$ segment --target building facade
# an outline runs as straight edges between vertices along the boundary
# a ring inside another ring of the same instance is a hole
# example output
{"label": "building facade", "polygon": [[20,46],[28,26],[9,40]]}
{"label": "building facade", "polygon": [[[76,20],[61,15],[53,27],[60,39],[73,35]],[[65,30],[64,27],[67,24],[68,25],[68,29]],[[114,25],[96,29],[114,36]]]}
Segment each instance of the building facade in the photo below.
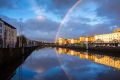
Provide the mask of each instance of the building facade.
{"label": "building facade", "polygon": [[79,39],[79,41],[80,43],[85,42],[86,42],[86,38],[88,37],[85,36],[81,36]]}
{"label": "building facade", "polygon": [[91,46],[109,46],[107,47],[113,46],[113,47],[117,46],[115,47],[120,46],[120,28],[118,28],[114,30],[112,31],[114,32],[106,34],[102,34],[90,36],[82,36],[78,39],[75,39],[71,38],[73,39],[69,39],[59,38],[57,41],[58,43],[62,45],[63,44],[70,44],[83,43],[87,45],[88,43],[90,47]]}
{"label": "building facade", "polygon": [[105,34],[95,35],[95,42],[98,43],[120,43],[120,34],[119,30],[115,30],[113,33]]}
{"label": "building facade", "polygon": [[120,32],[120,28],[115,28],[117,29],[113,30],[113,33],[118,32]]}
{"label": "building facade", "polygon": [[79,43],[79,39],[67,39],[68,44],[74,44]]}
{"label": "building facade", "polygon": [[95,42],[95,37],[93,36],[88,36],[88,42],[91,43]]}
{"label": "building facade", "polygon": [[0,20],[0,47],[3,47],[3,37],[4,39],[3,35],[5,35],[3,33],[4,29],[3,31],[4,28],[3,27],[4,23]]}
{"label": "building facade", "polygon": [[64,38],[58,38],[56,42],[57,44],[62,45],[66,43]]}
{"label": "building facade", "polygon": [[55,42],[58,43],[59,45],[70,44],[74,44],[79,43],[79,39],[69,39],[61,38],[57,38],[59,39]]}
{"label": "building facade", "polygon": [[5,20],[0,19],[0,47],[6,48],[9,47],[15,47],[16,46],[17,38],[17,33],[16,28],[4,21]]}

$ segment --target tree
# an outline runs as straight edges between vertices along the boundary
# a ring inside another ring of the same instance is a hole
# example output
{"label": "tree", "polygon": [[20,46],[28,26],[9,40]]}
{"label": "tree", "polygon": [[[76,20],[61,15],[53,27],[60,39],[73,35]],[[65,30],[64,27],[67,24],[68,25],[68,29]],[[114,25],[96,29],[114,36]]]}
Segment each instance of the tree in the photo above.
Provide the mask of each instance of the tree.
{"label": "tree", "polygon": [[16,47],[25,47],[27,44],[27,38],[23,35],[19,35],[21,36],[17,36],[17,40]]}

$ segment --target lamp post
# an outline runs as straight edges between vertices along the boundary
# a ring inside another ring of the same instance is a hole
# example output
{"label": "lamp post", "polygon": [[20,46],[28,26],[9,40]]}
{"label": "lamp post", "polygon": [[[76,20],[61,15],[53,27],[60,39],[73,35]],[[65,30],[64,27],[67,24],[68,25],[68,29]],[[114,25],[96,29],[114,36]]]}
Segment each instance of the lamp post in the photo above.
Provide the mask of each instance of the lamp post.
{"label": "lamp post", "polygon": [[[20,21],[19,30],[19,38],[18,36],[19,40],[19,47],[23,47],[22,44],[22,30],[23,32],[22,25],[22,18],[20,18],[19,21]],[[22,80],[22,64],[19,68],[19,79]],[[22,50],[22,56],[23,54],[22,58],[22,61],[24,61],[24,48],[20,49]]]}
{"label": "lamp post", "polygon": [[22,18],[20,18],[19,21],[20,21],[19,32],[19,47],[22,47]]}

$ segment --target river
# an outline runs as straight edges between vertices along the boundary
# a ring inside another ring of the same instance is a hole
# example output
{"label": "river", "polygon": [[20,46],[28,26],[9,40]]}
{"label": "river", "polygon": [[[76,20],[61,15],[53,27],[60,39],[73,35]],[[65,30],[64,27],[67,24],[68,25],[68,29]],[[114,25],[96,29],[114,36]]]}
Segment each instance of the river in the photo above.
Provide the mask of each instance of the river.
{"label": "river", "polygon": [[107,55],[91,53],[86,51],[86,52],[70,50],[66,49],[58,48],[42,48],[44,49],[35,50],[16,71],[16,73],[12,79],[13,80],[120,80],[120,57]]}

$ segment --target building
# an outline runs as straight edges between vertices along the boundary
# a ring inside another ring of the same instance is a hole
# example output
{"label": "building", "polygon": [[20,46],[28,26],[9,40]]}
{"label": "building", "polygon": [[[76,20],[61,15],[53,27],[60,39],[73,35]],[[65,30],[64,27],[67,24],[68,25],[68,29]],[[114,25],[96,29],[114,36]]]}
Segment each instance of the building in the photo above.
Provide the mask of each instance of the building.
{"label": "building", "polygon": [[1,19],[0,20],[0,47],[6,48],[9,47],[15,47],[16,45],[17,39],[17,35],[16,28],[9,24],[5,21]]}
{"label": "building", "polygon": [[88,37],[85,36],[81,36],[79,39],[79,41],[80,43],[85,42],[86,42],[86,38]]}
{"label": "building", "polygon": [[23,46],[26,47],[37,46],[41,44],[43,42],[32,40],[27,39],[26,41],[26,45]]}
{"label": "building", "polygon": [[120,28],[116,28],[113,32],[113,33],[120,32]]}
{"label": "building", "polygon": [[70,39],[58,38],[59,39],[55,42],[58,43],[59,45],[68,44],[74,44],[79,43],[79,39]]}
{"label": "building", "polygon": [[120,29],[115,29],[112,33],[106,34],[95,35],[95,43],[120,43]]}
{"label": "building", "polygon": [[4,36],[3,31],[3,26],[2,28],[3,24],[3,23],[4,22],[0,21],[0,47],[4,46],[3,45],[3,34]]}
{"label": "building", "polygon": [[79,43],[79,39],[67,39],[68,41],[67,40],[68,44],[74,44]]}
{"label": "building", "polygon": [[87,39],[88,37],[88,42],[91,43],[95,42],[95,37],[93,36],[88,36]]}
{"label": "building", "polygon": [[113,47],[117,46],[115,47],[120,46],[120,28],[118,28],[116,29],[111,33],[106,34],[102,34],[91,36],[82,36],[78,39],[69,39],[59,38],[58,41],[59,44],[71,44],[82,43],[89,44],[89,46],[109,46],[107,47],[113,46]]}
{"label": "building", "polygon": [[56,42],[57,44],[61,45],[66,44],[66,40],[63,38],[58,38]]}
{"label": "building", "polygon": [[93,36],[81,36],[79,40],[80,43],[89,42],[89,43],[93,43],[95,41],[95,37]]}

